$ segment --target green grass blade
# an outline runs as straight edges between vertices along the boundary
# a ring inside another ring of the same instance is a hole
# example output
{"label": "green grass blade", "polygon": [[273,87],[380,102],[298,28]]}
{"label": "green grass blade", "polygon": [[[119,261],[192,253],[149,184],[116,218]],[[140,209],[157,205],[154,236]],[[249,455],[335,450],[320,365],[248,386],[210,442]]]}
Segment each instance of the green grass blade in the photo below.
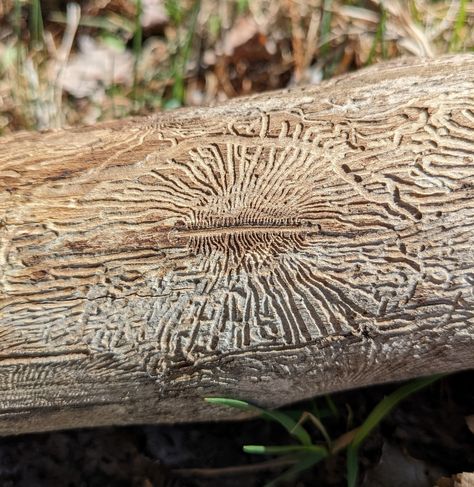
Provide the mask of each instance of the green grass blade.
{"label": "green grass blade", "polygon": [[351,444],[349,445],[347,453],[347,473],[348,487],[355,487],[357,479],[358,467],[357,457],[358,449],[362,443],[373,430],[402,400],[421,389],[433,383],[444,375],[436,375],[430,377],[420,378],[402,386],[378,403],[363,423],[359,428]]}
{"label": "green grass blade", "polygon": [[42,16],[41,5],[40,0],[31,0],[30,11],[30,26],[31,40],[34,47],[38,47],[41,46],[43,39],[43,21]]}
{"label": "green grass blade", "polygon": [[143,34],[141,22],[142,10],[142,0],[136,0],[136,9],[134,29],[133,42],[133,53],[134,57],[133,74],[133,81],[132,96],[135,103],[136,104],[138,100],[137,98],[138,76],[138,66],[142,51]]}
{"label": "green grass blade", "polygon": [[326,58],[329,52],[329,42],[331,30],[331,21],[332,13],[331,9],[332,5],[332,0],[324,0],[322,17],[321,21],[320,46],[320,58]]}
{"label": "green grass blade", "polygon": [[239,15],[245,13],[249,8],[249,0],[237,0],[237,12]]}
{"label": "green grass blade", "polygon": [[290,434],[298,439],[302,445],[311,445],[312,441],[310,436],[308,432],[291,417],[279,411],[272,411],[260,409],[262,416],[279,423],[287,430]]}
{"label": "green grass blade", "polygon": [[347,451],[347,483],[348,487],[356,487],[358,475],[358,448],[353,448],[355,447],[350,446]]}
{"label": "green grass blade", "polygon": [[328,451],[325,447],[316,445],[290,445],[276,446],[254,445],[244,445],[243,450],[245,453],[254,454],[269,454],[280,455],[296,453],[311,452],[315,454],[319,454],[324,456],[328,456]]}
{"label": "green grass blade", "polygon": [[384,60],[387,56],[387,52],[385,40],[386,22],[386,11],[382,3],[380,7],[381,10],[380,19],[374,39],[373,43],[370,50],[366,65],[372,64],[376,53],[377,46],[380,44],[382,53],[382,57]]}
{"label": "green grass blade", "polygon": [[461,0],[453,31],[449,46],[450,51],[456,51],[460,48],[461,38],[461,31],[462,31],[467,19],[467,14],[466,10],[467,0]]}
{"label": "green grass blade", "polygon": [[284,473],[272,481],[264,485],[264,487],[276,487],[279,483],[284,482],[291,480],[295,477],[300,473],[312,467],[324,459],[327,455],[316,453],[304,453],[298,462]]}
{"label": "green grass blade", "polygon": [[385,398],[379,403],[376,406],[363,423],[356,434],[352,443],[355,447],[359,446],[371,432],[392,410],[401,401],[412,394],[438,380],[443,375],[436,375],[429,377],[421,378],[404,385]]}
{"label": "green grass blade", "polygon": [[174,25],[177,26],[181,23],[183,15],[183,11],[180,5],[180,0],[165,0],[165,9],[168,16],[171,20]]}
{"label": "green grass blade", "polygon": [[309,433],[291,417],[279,411],[271,411],[254,406],[244,401],[226,398],[204,398],[205,401],[211,404],[231,407],[246,411],[259,413],[263,417],[278,423],[286,429],[291,435],[295,437],[304,445],[311,445],[312,443]]}
{"label": "green grass blade", "polygon": [[191,14],[191,25],[189,26],[185,40],[179,51],[175,69],[175,80],[172,92],[172,98],[178,101],[182,106],[185,96],[185,85],[186,67],[191,49],[197,22],[198,15],[200,10],[200,0],[195,0]]}
{"label": "green grass blade", "polygon": [[142,0],[136,0],[136,8],[134,28],[133,45],[133,51],[136,63],[141,53],[142,49],[143,31],[141,23],[142,7]]}
{"label": "green grass blade", "polygon": [[247,411],[251,411],[257,408],[244,401],[233,399],[217,397],[208,397],[203,400],[211,404],[231,407],[242,410]]}
{"label": "green grass blade", "polygon": [[331,413],[333,417],[337,418],[339,417],[339,413],[338,409],[331,396],[330,395],[326,395],[325,394],[324,399]]}

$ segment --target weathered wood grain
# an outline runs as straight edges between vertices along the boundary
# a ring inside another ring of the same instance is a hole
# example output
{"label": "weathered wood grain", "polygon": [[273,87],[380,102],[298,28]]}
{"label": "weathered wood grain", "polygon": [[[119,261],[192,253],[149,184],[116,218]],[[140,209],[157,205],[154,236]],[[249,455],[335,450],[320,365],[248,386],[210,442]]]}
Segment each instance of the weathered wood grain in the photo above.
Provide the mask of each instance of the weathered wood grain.
{"label": "weathered wood grain", "polygon": [[464,55],[425,61],[411,60],[378,66],[315,86],[235,100],[214,108],[180,110],[151,117],[100,124],[93,127],[37,134],[24,133],[5,137],[0,144],[0,434],[108,424],[201,420],[235,414],[202,403],[202,395],[226,395],[273,407],[320,393],[433,373],[474,367],[474,319],[474,55]]}

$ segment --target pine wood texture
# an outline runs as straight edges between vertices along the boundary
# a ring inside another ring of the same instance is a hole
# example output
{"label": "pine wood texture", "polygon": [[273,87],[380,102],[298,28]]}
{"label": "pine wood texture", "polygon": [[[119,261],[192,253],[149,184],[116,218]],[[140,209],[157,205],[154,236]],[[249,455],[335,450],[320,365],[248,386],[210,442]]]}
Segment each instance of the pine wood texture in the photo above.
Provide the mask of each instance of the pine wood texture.
{"label": "pine wood texture", "polygon": [[230,396],[273,407],[321,393],[474,366],[474,55],[461,55],[423,61],[414,59],[382,64],[314,86],[233,100],[213,108],[185,109],[149,117],[103,123],[92,127],[33,134],[24,132],[0,139],[0,434],[111,424],[204,420],[235,416],[235,412],[204,404],[202,396]]}

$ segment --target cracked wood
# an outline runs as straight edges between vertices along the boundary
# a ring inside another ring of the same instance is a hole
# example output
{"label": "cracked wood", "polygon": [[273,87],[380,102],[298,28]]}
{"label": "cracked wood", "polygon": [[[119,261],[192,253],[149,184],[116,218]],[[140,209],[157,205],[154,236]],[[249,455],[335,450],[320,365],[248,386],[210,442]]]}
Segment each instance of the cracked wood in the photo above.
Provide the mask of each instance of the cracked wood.
{"label": "cracked wood", "polygon": [[235,412],[217,410],[201,402],[203,395],[226,395],[273,406],[330,391],[474,366],[473,282],[474,203],[474,55],[461,55],[426,61],[406,60],[377,66],[315,86],[238,99],[213,108],[187,109],[149,117],[104,123],[92,127],[36,134],[22,133],[2,138],[0,155],[0,434],[107,424],[214,419]]}

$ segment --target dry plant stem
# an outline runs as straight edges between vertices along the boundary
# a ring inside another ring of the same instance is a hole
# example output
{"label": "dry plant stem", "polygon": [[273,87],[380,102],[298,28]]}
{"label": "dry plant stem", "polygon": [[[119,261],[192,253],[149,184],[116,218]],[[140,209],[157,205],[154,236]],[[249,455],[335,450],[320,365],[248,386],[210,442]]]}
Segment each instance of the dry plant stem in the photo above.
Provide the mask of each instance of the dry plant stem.
{"label": "dry plant stem", "polygon": [[202,396],[231,396],[272,408],[320,393],[474,367],[474,259],[474,55],[461,55],[426,61],[412,59],[380,65],[312,87],[253,96],[207,109],[188,109],[72,130],[7,136],[0,143],[0,432],[4,434],[110,424],[203,420],[234,417],[235,411],[204,404]]}
{"label": "dry plant stem", "polygon": [[62,98],[63,92],[61,79],[69,57],[79,24],[81,15],[80,6],[76,3],[69,3],[67,7],[67,18],[66,28],[59,48],[56,54],[56,58],[52,68],[52,74],[55,104],[57,111],[57,118],[56,122],[58,127],[62,125],[61,115],[62,111]]}
{"label": "dry plant stem", "polygon": [[295,71],[294,69],[295,81],[298,83],[302,79],[303,72],[306,67],[305,60],[305,47],[303,43],[303,39],[304,35],[303,30],[300,24],[301,20],[298,9],[297,3],[293,0],[287,0],[286,4],[290,19],[291,19],[292,39],[292,44],[294,56]]}
{"label": "dry plant stem", "polygon": [[230,475],[242,475],[285,467],[293,464],[298,461],[294,458],[279,458],[247,465],[218,468],[199,468],[179,469],[173,470],[173,473],[180,476],[193,477],[220,477]]}

